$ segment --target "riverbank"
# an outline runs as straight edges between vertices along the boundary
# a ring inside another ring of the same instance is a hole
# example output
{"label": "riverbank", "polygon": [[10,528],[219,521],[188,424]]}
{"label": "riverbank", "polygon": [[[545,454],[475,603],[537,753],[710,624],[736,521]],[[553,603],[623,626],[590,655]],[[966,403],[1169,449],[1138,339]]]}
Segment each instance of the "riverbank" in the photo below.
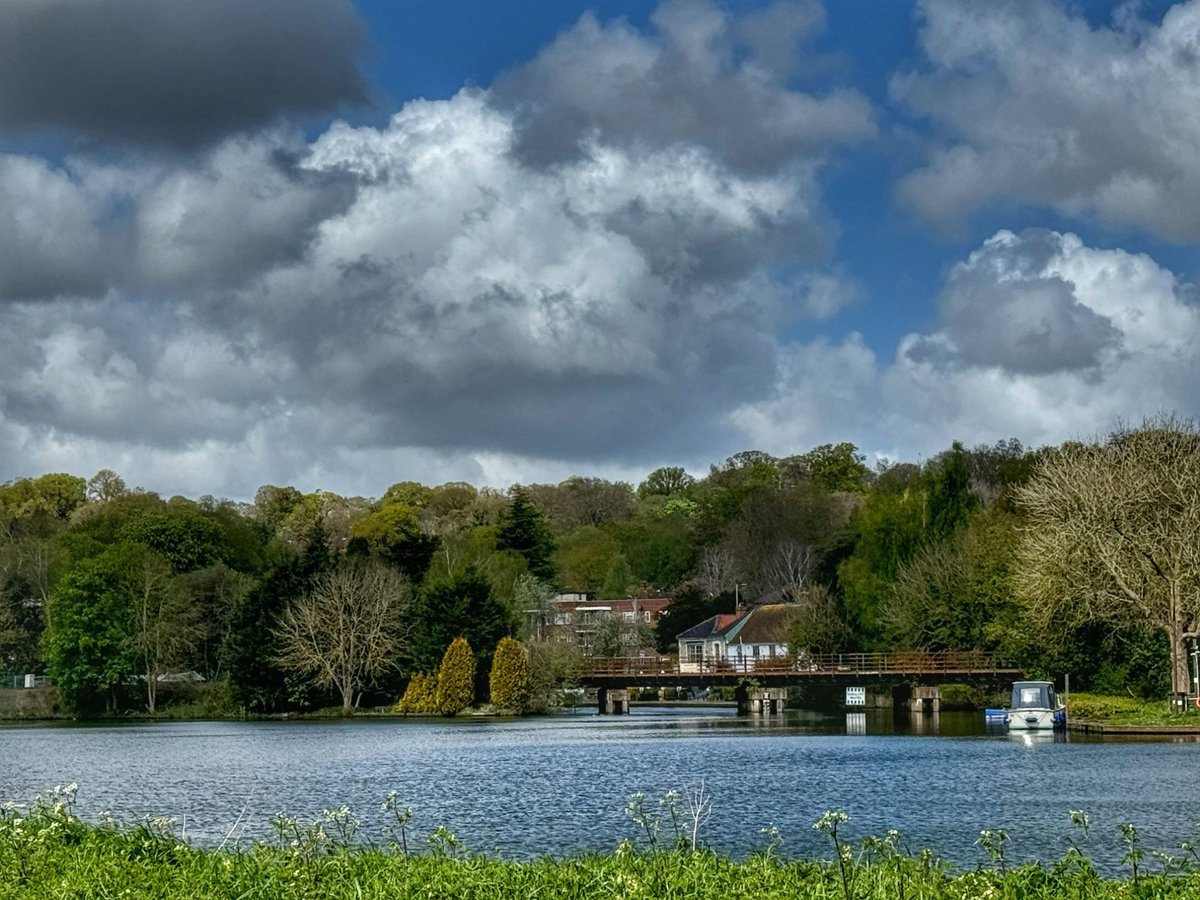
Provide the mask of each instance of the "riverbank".
{"label": "riverbank", "polygon": [[626,898],[782,898],[786,897],[869,898],[1081,897],[1096,898],[1151,896],[1159,898],[1200,896],[1200,873],[1192,859],[1174,859],[1169,871],[1150,873],[1133,861],[1128,877],[1102,877],[1086,857],[1073,850],[1054,864],[1004,865],[1004,832],[982,831],[979,843],[989,862],[976,869],[956,870],[929,851],[909,852],[897,832],[855,843],[839,840],[837,826],[847,821],[842,814],[828,813],[813,826],[829,836],[831,859],[783,860],[777,855],[778,839],[769,829],[758,852],[741,862],[691,847],[686,828],[675,850],[639,848],[627,840],[613,853],[517,862],[466,854],[450,831],[435,829],[416,853],[416,840],[405,832],[405,812],[393,808],[396,823],[386,848],[355,845],[355,823],[346,810],[332,811],[310,826],[278,816],[278,844],[200,850],[179,837],[172,822],[154,819],[135,827],[85,824],[72,813],[69,795],[61,794],[27,812],[6,808],[0,815],[0,898],[57,897],[101,898],[254,897],[323,898],[508,898],[517,897]]}
{"label": "riverbank", "polygon": [[1076,732],[1103,735],[1200,735],[1200,709],[1192,708],[1181,711],[1172,710],[1166,700],[1151,701],[1128,697],[1097,695],[1080,693],[1069,696],[1068,729]]}

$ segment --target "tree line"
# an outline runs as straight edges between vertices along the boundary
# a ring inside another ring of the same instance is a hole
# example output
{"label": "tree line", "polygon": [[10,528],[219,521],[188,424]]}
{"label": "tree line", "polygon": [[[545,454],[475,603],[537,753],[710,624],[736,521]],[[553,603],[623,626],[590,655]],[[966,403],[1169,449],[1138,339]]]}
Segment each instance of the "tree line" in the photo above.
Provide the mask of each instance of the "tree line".
{"label": "tree line", "polygon": [[[670,652],[676,633],[740,601],[796,604],[791,646],[816,651],[908,649],[988,650],[1032,672],[1069,673],[1080,688],[1157,695],[1186,683],[1187,642],[1197,629],[1198,438],[1192,421],[1160,417],[1093,442],[1029,449],[1014,440],[968,448],[959,442],[921,464],[882,461],[872,468],[854,445],[842,442],[781,459],[756,450],[735,454],[697,479],[678,466],[656,469],[637,485],[579,476],[554,484],[516,485],[504,491],[456,482],[435,486],[399,481],[374,499],[264,485],[251,503],[171,497],[132,488],[108,469],[89,478],[54,473],[0,485],[0,671],[49,673],[70,706],[83,713],[159,706],[159,691],[192,674],[224,689],[232,706],[254,712],[396,702],[421,675],[426,693],[458,637],[472,649],[472,696],[489,697],[493,655],[506,639],[520,641],[529,710],[546,706],[580,669],[578,648],[547,638],[552,599],[559,590],[587,592],[600,599],[672,595],[654,635],[636,636]],[[615,620],[602,649],[616,654],[626,645]]]}

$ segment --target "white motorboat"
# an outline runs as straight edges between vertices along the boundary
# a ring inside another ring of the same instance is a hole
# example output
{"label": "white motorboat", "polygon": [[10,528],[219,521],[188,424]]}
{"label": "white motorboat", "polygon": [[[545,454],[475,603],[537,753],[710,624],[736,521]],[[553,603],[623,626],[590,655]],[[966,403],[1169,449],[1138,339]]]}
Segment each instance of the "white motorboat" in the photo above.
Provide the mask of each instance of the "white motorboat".
{"label": "white motorboat", "polygon": [[1013,683],[1011,706],[1007,711],[1007,723],[1010,731],[1050,731],[1066,727],[1066,707],[1058,699],[1052,682],[1044,681],[1024,681]]}

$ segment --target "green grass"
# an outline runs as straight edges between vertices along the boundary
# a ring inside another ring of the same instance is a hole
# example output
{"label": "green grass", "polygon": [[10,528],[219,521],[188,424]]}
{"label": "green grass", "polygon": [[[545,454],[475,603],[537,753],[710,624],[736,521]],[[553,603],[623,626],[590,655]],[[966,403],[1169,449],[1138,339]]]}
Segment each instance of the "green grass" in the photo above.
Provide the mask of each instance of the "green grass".
{"label": "green grass", "polygon": [[[133,828],[86,824],[73,815],[71,794],[60,792],[24,811],[9,807],[0,812],[0,898],[434,898],[685,898],[723,900],[734,898],[829,898],[866,900],[908,898],[1053,898],[1200,897],[1200,857],[1185,843],[1186,856],[1169,860],[1140,852],[1135,833],[1127,848],[1137,852],[1138,873],[1124,878],[1104,878],[1075,850],[1054,865],[1004,866],[1004,832],[982,832],[979,844],[990,860],[984,868],[956,871],[927,851],[908,854],[898,833],[853,844],[838,839],[837,828],[848,820],[843,813],[827,813],[815,826],[829,837],[832,860],[784,861],[777,856],[778,842],[772,833],[757,854],[739,862],[682,844],[673,850],[639,850],[626,841],[612,854],[518,862],[466,855],[450,833],[438,828],[417,855],[410,855],[394,842],[387,849],[363,847],[353,841],[357,823],[347,810],[330,811],[310,826],[279,817],[279,843],[236,850],[200,849],[178,840],[168,822],[151,822]],[[1144,869],[1152,856],[1164,871],[1148,874]],[[403,830],[407,813],[399,813],[394,821]]]}
{"label": "green grass", "polygon": [[1193,707],[1184,712],[1173,712],[1166,700],[1153,701],[1137,699],[1131,697],[1097,695],[1082,693],[1072,693],[1069,697],[1069,716],[1071,720],[1117,725],[1169,726],[1192,726],[1200,728],[1200,711]]}

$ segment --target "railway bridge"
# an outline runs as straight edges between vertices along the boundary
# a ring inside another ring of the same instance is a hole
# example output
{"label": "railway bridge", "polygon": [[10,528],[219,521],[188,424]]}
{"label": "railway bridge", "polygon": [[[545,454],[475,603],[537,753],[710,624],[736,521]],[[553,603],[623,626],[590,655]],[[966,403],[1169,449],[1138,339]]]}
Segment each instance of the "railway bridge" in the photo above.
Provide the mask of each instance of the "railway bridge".
{"label": "railway bridge", "polygon": [[906,651],[886,653],[801,654],[796,658],[739,658],[713,661],[681,660],[673,656],[590,658],[586,664],[579,683],[597,690],[600,713],[626,713],[629,708],[630,688],[699,688],[719,686],[734,687],[740,711],[755,714],[782,713],[787,687],[801,685],[826,685],[847,688],[891,689],[897,702],[906,702],[915,711],[937,711],[942,684],[968,684],[997,689],[1026,676],[1022,670],[1002,665],[993,655],[979,651],[957,652]]}

